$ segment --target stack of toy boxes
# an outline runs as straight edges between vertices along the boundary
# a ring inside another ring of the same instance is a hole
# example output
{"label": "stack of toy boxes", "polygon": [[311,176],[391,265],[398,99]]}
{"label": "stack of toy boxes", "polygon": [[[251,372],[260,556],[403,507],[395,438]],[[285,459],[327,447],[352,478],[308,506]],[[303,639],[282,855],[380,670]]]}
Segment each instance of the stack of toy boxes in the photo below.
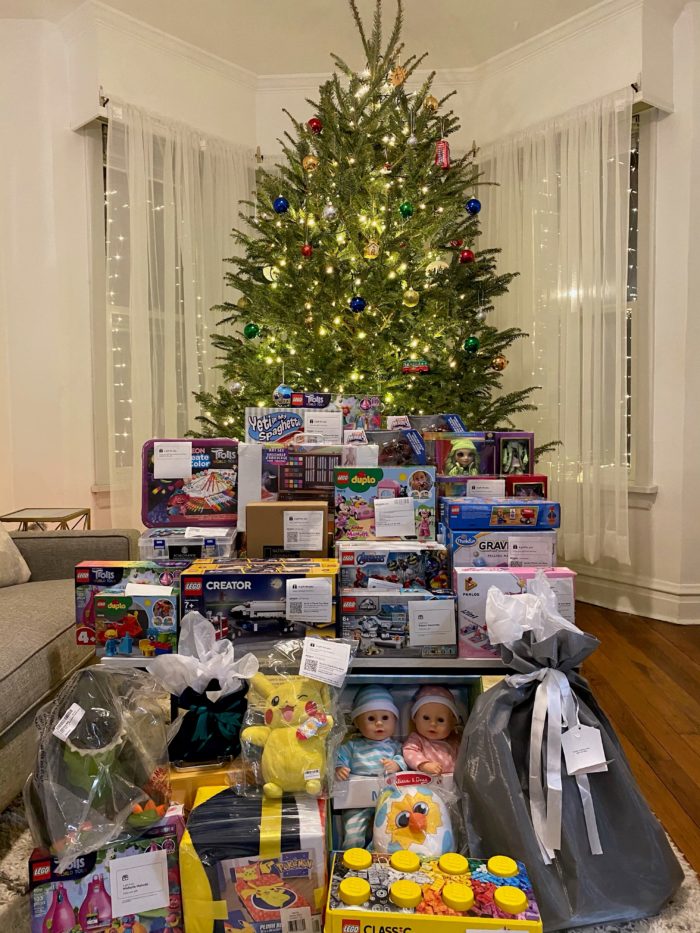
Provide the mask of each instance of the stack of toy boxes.
{"label": "stack of toy boxes", "polygon": [[495,586],[507,594],[527,592],[538,570],[542,567],[557,594],[560,614],[574,622],[574,573],[566,568],[555,568],[556,552],[556,531],[560,523],[560,504],[547,500],[505,498],[487,499],[465,497],[461,498],[444,498],[441,502],[441,516],[444,539],[453,562],[453,583],[457,598],[457,620],[460,658],[488,658],[499,654],[489,643],[485,619],[486,598],[489,587]]}

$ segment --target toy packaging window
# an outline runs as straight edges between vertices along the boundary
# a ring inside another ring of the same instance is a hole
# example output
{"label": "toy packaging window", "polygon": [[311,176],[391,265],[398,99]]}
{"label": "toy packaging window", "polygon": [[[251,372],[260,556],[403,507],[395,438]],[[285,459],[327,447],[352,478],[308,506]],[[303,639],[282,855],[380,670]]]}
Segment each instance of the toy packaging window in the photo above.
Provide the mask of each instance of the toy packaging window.
{"label": "toy packaging window", "polygon": [[[359,468],[336,468],[335,473],[335,523],[337,540],[363,540],[383,538],[435,540],[435,513],[436,503],[435,468],[426,466],[410,467]],[[400,534],[382,534],[382,525],[378,529],[376,500],[389,500],[410,499],[413,509],[413,523],[409,522]]]}
{"label": "toy packaging window", "polygon": [[448,568],[446,547],[436,542],[407,542],[400,545],[377,541],[355,542],[342,540],[336,544],[336,553],[340,568],[340,590],[363,588],[384,583],[405,588],[418,588],[436,591],[448,589],[451,584]]}
{"label": "toy packaging window", "polygon": [[[165,528],[149,529],[141,534],[139,541],[139,553],[142,560],[177,559],[191,561],[202,558],[236,558],[237,529],[232,527],[217,529],[210,526],[202,529],[197,527],[183,528]],[[216,534],[208,533],[216,530]]]}
{"label": "toy packaging window", "polygon": [[496,446],[493,436],[487,432],[471,432],[460,435],[443,434],[434,438],[435,460],[438,474],[449,476],[472,476],[497,474]]}

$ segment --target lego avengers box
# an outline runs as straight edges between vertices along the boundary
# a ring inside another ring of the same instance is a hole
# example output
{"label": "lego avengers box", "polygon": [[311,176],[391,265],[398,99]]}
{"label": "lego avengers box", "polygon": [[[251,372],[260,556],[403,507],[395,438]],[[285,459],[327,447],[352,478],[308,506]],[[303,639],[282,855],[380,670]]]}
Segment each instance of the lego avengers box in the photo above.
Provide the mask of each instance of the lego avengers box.
{"label": "lego avengers box", "polygon": [[[335,559],[280,558],[267,560],[241,559],[231,561],[221,560],[197,561],[184,571],[181,580],[181,602],[183,615],[192,610],[199,612],[228,634],[229,639],[242,642],[241,650],[255,650],[281,638],[309,635],[334,637],[336,621],[336,587],[338,564]],[[306,585],[296,586],[299,581],[306,581]]]}
{"label": "lego avengers box", "polygon": [[446,549],[444,545],[434,542],[412,542],[396,543],[377,541],[358,542],[342,541],[336,544],[336,554],[340,567],[340,591],[350,588],[354,589],[385,584],[407,588],[418,587],[432,591],[449,588],[450,582]]}
{"label": "lego avengers box", "polygon": [[473,497],[446,498],[441,501],[441,521],[453,531],[474,530],[486,530],[494,528],[518,528],[522,530],[539,530],[560,528],[560,503],[547,500],[519,499],[514,497],[485,499]]}

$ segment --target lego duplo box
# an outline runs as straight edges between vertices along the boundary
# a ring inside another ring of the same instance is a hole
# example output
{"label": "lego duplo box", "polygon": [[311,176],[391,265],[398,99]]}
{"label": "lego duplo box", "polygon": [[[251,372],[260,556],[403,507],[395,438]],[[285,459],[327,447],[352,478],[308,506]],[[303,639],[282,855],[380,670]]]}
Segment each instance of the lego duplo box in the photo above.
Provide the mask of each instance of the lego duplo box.
{"label": "lego duplo box", "polygon": [[543,572],[556,594],[558,611],[568,622],[575,623],[575,572],[567,568],[478,568],[455,568],[453,572],[453,584],[457,599],[457,618],[459,657],[471,659],[500,657],[500,651],[491,645],[487,633],[485,613],[488,589],[495,586],[504,593],[512,595],[529,592],[533,580],[538,572]]}
{"label": "lego duplo box", "polygon": [[517,528],[521,530],[548,530],[560,528],[560,503],[549,500],[521,499],[513,497],[495,498],[460,497],[456,498],[444,498],[441,502],[441,522],[454,531],[474,530],[478,531],[499,528]]}
{"label": "lego duplo box", "polygon": [[405,588],[418,587],[430,590],[442,590],[450,587],[447,554],[445,546],[436,542],[413,542],[393,543],[374,540],[363,542],[341,541],[336,544],[336,554],[340,567],[340,591],[384,584],[400,586]]}
{"label": "lego duplo box", "polygon": [[182,908],[178,848],[184,829],[183,808],[173,804],[162,819],[137,835],[123,836],[101,849],[76,858],[61,874],[57,870],[58,860],[45,849],[34,849],[29,860],[30,933],[71,933],[75,930],[127,930],[129,920],[133,929],[153,933],[182,928]]}
{"label": "lego duplo box", "polygon": [[435,540],[436,476],[434,466],[406,467],[351,468],[341,467],[335,469],[335,523],[337,540],[408,539]]}
{"label": "lego duplo box", "polygon": [[357,591],[347,590],[340,596],[341,632],[343,637],[352,639],[357,645],[357,657],[383,657],[446,658],[457,656],[457,643],[454,594],[450,591],[439,594],[416,591],[362,589]]}
{"label": "lego duplo box", "polygon": [[128,584],[158,585],[177,588],[181,572],[189,565],[190,561],[184,560],[159,560],[158,562],[150,561],[84,561],[75,566],[76,644],[86,646],[94,645],[96,640],[94,604],[97,594],[103,591],[124,592]]}
{"label": "lego duplo box", "polygon": [[162,654],[171,654],[176,650],[179,620],[178,591],[167,595],[128,595],[118,592],[104,591],[97,594],[95,602],[96,655],[114,658],[148,658]]}
{"label": "lego duplo box", "polygon": [[556,562],[557,531],[522,531],[518,530],[488,531],[453,531],[448,528],[443,528],[443,539],[449,553],[452,567],[554,567]]}
{"label": "lego duplo box", "polygon": [[235,561],[215,560],[194,562],[183,574],[181,580],[182,614],[196,610],[227,632],[231,640],[241,639],[243,651],[264,646],[280,638],[310,635],[331,637],[335,635],[336,613],[336,591],[338,564],[335,559],[278,558],[267,560],[240,559]]}

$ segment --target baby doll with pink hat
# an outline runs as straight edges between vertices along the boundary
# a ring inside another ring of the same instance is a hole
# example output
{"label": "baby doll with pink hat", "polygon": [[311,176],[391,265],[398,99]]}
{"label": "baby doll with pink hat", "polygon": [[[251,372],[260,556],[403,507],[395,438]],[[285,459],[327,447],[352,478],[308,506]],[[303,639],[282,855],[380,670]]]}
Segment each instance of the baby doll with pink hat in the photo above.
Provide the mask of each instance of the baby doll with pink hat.
{"label": "baby doll with pink hat", "polygon": [[425,686],[420,688],[414,696],[411,707],[411,716],[414,726],[414,730],[403,744],[402,753],[408,768],[434,775],[453,774],[460,742],[457,729],[459,722],[459,713],[452,692],[443,686]]}

